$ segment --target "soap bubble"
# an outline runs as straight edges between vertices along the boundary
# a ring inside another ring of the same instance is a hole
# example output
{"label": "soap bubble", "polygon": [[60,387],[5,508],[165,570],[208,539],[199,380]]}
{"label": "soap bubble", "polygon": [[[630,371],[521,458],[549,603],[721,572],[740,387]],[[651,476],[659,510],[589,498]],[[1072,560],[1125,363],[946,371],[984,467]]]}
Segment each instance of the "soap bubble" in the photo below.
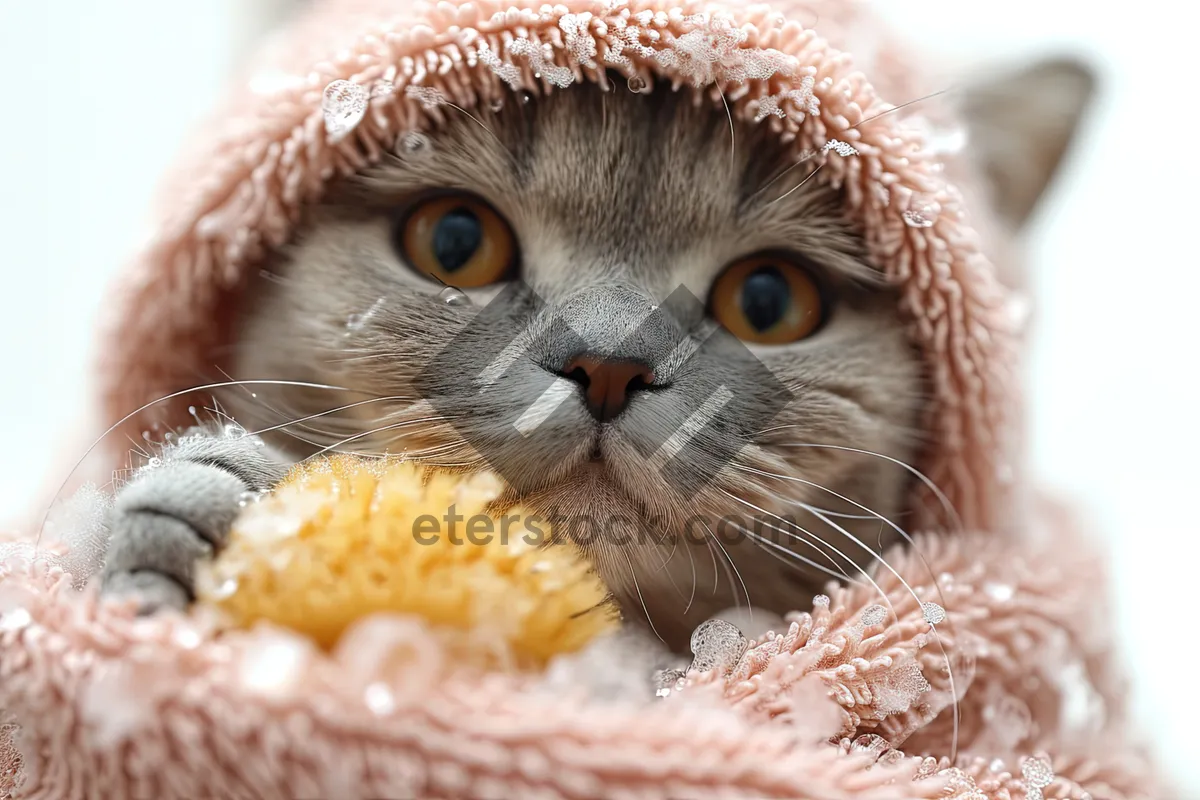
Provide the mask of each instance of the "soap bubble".
{"label": "soap bubble", "polygon": [[641,93],[647,88],[647,82],[641,76],[633,75],[627,81],[628,89],[632,92],[637,93]]}

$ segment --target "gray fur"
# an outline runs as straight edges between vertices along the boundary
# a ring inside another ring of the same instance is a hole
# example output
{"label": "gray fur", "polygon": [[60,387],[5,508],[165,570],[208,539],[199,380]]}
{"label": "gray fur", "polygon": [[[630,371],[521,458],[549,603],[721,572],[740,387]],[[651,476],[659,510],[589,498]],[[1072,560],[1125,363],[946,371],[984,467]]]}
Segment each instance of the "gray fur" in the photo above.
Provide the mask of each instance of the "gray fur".
{"label": "gray fur", "polygon": [[266,491],[284,476],[287,461],[276,458],[260,438],[242,433],[226,433],[215,428],[193,431],[162,451],[156,464],[142,467],[120,491],[108,516],[110,538],[101,580],[106,594],[133,595],[144,613],[164,607],[184,608],[193,595],[196,562],[213,556],[224,544],[246,493]]}
{"label": "gray fur", "polygon": [[[654,365],[654,391],[639,393],[619,418],[600,426],[577,401],[506,451],[504,474],[521,487],[504,499],[550,516],[621,518],[648,534],[633,544],[613,547],[568,526],[555,532],[580,542],[628,615],[647,623],[671,646],[684,647],[694,626],[722,608],[750,605],[781,612],[803,605],[829,578],[813,564],[853,577],[898,536],[882,519],[903,527],[909,474],[888,459],[912,464],[924,443],[917,427],[928,391],[894,293],[868,261],[860,234],[843,215],[839,191],[807,177],[815,161],[779,175],[793,163],[764,126],[737,123],[732,146],[725,108],[661,85],[639,96],[618,82],[610,93],[579,86],[471,119],[453,110],[419,154],[400,149],[377,166],[341,183],[307,217],[295,242],[250,286],[230,366],[238,379],[303,381],[344,387],[346,392],[267,386],[221,398],[244,426],[279,427],[266,438],[291,459],[330,449],[372,454],[405,452],[432,465],[476,470],[486,465],[467,442],[498,435],[496,421],[537,401],[547,373],[558,371],[582,349],[579,340],[549,339],[512,367],[527,379],[512,390],[481,396],[448,419],[414,388],[419,373],[500,289],[467,290],[477,307],[449,306],[437,299],[442,287],[403,264],[389,241],[399,211],[428,189],[457,189],[477,193],[509,221],[521,245],[521,278],[531,292],[519,293],[479,343],[482,348],[545,328],[550,312],[566,316],[587,350],[640,359]],[[715,326],[695,307],[630,342],[623,336],[680,285],[704,299],[725,265],[763,250],[788,250],[809,260],[829,288],[836,305],[826,326],[809,339],[787,346],[751,348],[796,398],[706,489],[685,505],[666,486],[638,443],[662,438],[667,421],[720,384],[759,393],[740,363],[691,349]],[[222,452],[218,467],[192,469],[206,457],[176,452],[181,463],[139,477],[123,498],[107,585],[128,587],[154,569],[190,592],[190,560],[209,556],[228,526],[238,493],[252,484],[234,467],[235,459],[265,457],[259,449]],[[757,514],[776,544],[686,539],[682,527],[691,515]],[[471,380],[473,364],[451,360],[439,366],[449,380]],[[870,456],[809,443],[861,449]],[[187,596],[156,588],[176,603]],[[531,291],[553,308],[538,308]]]}

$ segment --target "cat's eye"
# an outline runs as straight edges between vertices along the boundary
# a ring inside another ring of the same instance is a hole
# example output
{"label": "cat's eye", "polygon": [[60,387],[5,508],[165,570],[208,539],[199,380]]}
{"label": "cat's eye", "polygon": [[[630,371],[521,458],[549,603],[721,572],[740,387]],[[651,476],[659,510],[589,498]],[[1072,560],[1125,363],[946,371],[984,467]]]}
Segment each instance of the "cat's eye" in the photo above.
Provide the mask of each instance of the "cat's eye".
{"label": "cat's eye", "polygon": [[415,269],[447,285],[462,288],[474,288],[496,283],[511,276],[516,264],[517,248],[514,234],[505,220],[485,202],[467,193],[432,197],[420,202],[407,213],[396,232],[395,243],[402,256]]}
{"label": "cat's eye", "polygon": [[822,293],[811,272],[788,258],[756,256],[731,264],[718,278],[710,294],[710,310],[715,320],[743,341],[762,344],[784,344],[798,341],[814,333],[821,324],[824,314]]}

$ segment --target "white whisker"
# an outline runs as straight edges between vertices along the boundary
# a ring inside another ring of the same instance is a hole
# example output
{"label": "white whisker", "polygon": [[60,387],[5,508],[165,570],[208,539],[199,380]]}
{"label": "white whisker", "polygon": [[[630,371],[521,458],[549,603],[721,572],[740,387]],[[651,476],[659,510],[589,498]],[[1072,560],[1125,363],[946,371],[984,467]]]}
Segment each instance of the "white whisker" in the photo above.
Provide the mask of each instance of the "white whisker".
{"label": "white whisker", "polygon": [[149,402],[127,414],[108,428],[88,447],[80,458],[76,461],[66,479],[61,483],[50,502],[43,517],[35,542],[35,548],[39,546],[44,529],[50,513],[73,474],[103,440],[112,432],[136,416],[154,405],[191,394],[220,388],[246,384],[251,385],[267,385],[288,386],[336,391],[353,391],[344,387],[296,381],[276,380],[251,381],[226,381],[208,384],[177,391]]}

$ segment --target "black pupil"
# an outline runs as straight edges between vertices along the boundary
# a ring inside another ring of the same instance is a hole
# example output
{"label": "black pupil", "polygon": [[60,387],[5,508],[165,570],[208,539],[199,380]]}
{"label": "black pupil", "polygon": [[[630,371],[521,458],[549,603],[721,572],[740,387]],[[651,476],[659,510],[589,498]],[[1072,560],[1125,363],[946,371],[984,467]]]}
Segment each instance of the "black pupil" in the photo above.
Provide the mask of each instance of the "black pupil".
{"label": "black pupil", "polygon": [[481,244],[483,236],[482,226],[478,217],[469,209],[461,207],[452,210],[445,214],[438,223],[433,234],[433,253],[444,270],[454,272],[468,263]]}
{"label": "black pupil", "polygon": [[760,268],[749,275],[744,281],[741,293],[741,306],[747,320],[759,332],[767,331],[782,319],[791,303],[791,293],[789,284],[786,278],[778,268],[769,265]]}

